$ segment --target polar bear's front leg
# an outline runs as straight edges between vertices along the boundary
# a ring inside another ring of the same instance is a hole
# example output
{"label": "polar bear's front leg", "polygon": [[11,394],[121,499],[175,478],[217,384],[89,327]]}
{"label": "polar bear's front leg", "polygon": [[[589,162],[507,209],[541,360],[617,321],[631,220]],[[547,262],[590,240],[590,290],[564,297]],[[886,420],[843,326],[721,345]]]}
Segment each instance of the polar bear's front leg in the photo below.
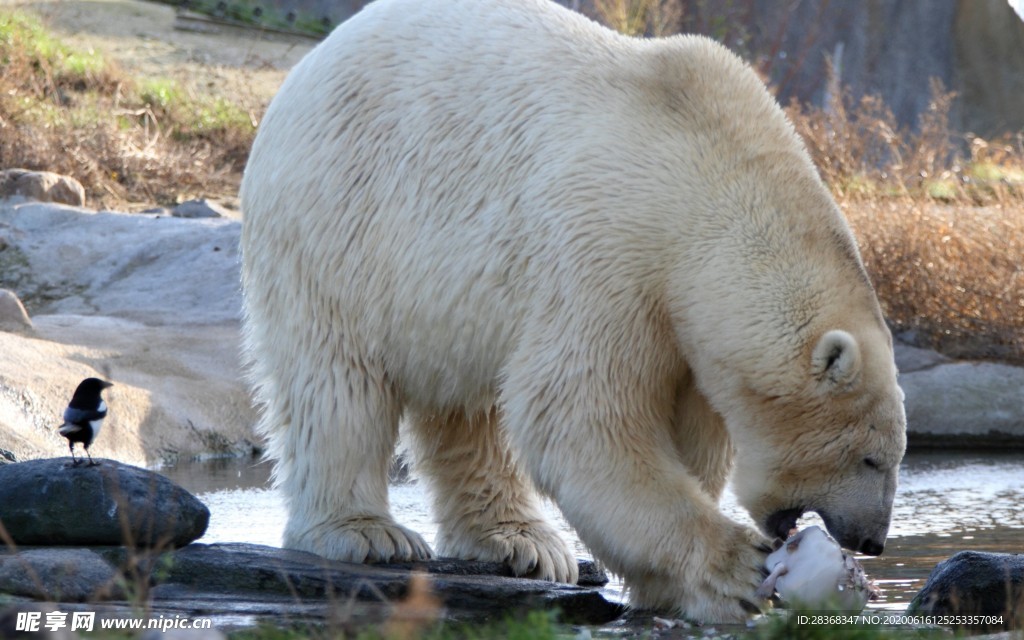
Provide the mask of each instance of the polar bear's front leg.
{"label": "polar bear's front leg", "polygon": [[437,549],[441,556],[506,563],[518,576],[572,583],[578,579],[578,565],[565,540],[547,520],[538,506],[538,498],[531,484],[517,469],[500,428],[497,408],[468,417],[461,409],[439,415],[414,415],[409,424],[418,471],[428,480],[439,525]]}
{"label": "polar bear's front leg", "polygon": [[[541,490],[551,495],[585,544],[613,572],[624,577],[633,606],[675,612],[700,621],[731,622],[745,620],[760,607],[756,591],[764,579],[762,567],[770,548],[761,533],[728,519],[679,452],[679,437],[672,425],[679,425],[678,389],[685,372],[670,342],[657,343],[649,327],[621,325],[613,336],[586,336],[588,329],[603,326],[596,322],[540,331],[515,355],[504,387],[506,423],[511,442]],[[566,335],[574,337],[576,350],[561,349]],[[647,342],[628,342],[631,337],[647,338]]]}
{"label": "polar bear's front leg", "polygon": [[[633,607],[670,611],[704,622],[733,622],[745,620],[758,611],[761,602],[756,593],[764,578],[762,567],[770,548],[763,535],[726,517],[676,456],[668,438],[658,447],[648,447],[641,441],[606,430],[609,425],[583,421],[585,436],[566,437],[564,430],[547,438],[541,463],[534,471],[540,482],[544,482],[580,538],[611,571],[624,577]],[[626,420],[614,428],[636,427],[634,420]],[[562,416],[566,423],[575,418]]]}
{"label": "polar bear's front leg", "polygon": [[[336,560],[355,562],[397,562],[430,559],[431,551],[421,536],[395,522],[389,512],[387,474],[396,444],[400,404],[381,369],[355,357],[317,367],[316,358],[334,357],[331,348],[310,355],[312,365],[307,378],[296,372],[288,385],[282,385],[284,398],[269,400],[263,429],[270,437],[270,457],[278,459],[274,475],[287,503],[288,519],[284,534],[284,547],[312,552]],[[303,379],[310,380],[306,385],[293,382]]]}

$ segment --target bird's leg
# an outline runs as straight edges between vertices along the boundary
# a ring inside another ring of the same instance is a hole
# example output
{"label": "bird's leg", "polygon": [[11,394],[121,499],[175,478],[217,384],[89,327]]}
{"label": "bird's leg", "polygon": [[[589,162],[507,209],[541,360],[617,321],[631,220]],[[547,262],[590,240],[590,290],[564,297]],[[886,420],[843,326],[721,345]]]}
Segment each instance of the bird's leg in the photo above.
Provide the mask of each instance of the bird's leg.
{"label": "bird's leg", "polygon": [[69,449],[71,453],[73,460],[72,466],[76,466],[78,465],[78,461],[75,455],[74,448],[74,443],[73,441],[69,441]]}
{"label": "bird's leg", "polygon": [[85,447],[85,450],[89,458],[89,461],[88,466],[97,466],[98,464],[91,458],[91,454],[89,451],[88,447]]}
{"label": "bird's leg", "polygon": [[788,568],[781,561],[772,571],[759,588],[757,589],[756,594],[759,598],[766,599],[770,598],[774,592],[777,580],[788,572]]}

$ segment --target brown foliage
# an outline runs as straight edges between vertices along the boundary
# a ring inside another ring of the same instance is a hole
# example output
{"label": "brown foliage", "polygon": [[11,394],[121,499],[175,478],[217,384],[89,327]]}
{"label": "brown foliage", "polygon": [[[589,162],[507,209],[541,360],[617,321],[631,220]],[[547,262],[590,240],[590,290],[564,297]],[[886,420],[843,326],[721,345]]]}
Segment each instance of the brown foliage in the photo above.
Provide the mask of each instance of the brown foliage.
{"label": "brown foliage", "polygon": [[0,28],[6,36],[0,39],[0,166],[54,171],[74,176],[84,185],[90,206],[130,208],[132,204],[171,203],[199,195],[235,195],[255,128],[227,126],[198,130],[187,121],[191,114],[169,112],[144,100],[136,81],[111,62],[81,64],[77,67],[62,63],[75,54],[64,51],[50,52],[40,45],[31,20],[16,14],[0,14]]}
{"label": "brown foliage", "polygon": [[867,96],[853,105],[847,93],[835,96],[826,110],[791,104],[788,113],[853,228],[884,311],[895,332],[912,332],[915,342],[953,356],[1024,362],[1024,276],[1020,262],[1024,252],[1024,155],[1019,138],[993,142],[951,131],[948,115],[954,96],[935,82],[930,107],[921,117],[917,131],[901,130],[880,98]]}
{"label": "brown foliage", "polygon": [[912,331],[916,336],[915,343],[938,350],[954,357],[994,359],[1024,363],[1024,266],[1020,263],[1024,252],[1024,206],[1005,204],[982,207],[944,205],[902,199],[847,201],[841,205],[860,243],[862,254],[886,316],[895,332]]}

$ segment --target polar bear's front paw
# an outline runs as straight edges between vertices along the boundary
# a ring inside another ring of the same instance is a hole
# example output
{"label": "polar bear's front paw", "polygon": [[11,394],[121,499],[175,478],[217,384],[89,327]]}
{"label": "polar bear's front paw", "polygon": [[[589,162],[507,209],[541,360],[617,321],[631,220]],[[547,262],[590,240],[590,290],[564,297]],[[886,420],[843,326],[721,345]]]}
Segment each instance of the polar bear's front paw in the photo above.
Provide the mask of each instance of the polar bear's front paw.
{"label": "polar bear's front paw", "polygon": [[578,565],[566,542],[553,527],[542,521],[528,522],[503,522],[476,532],[443,536],[438,548],[443,555],[488,562],[502,562],[511,568],[515,576],[574,584],[578,581]]}
{"label": "polar bear's front paw", "polygon": [[388,518],[368,515],[333,519],[305,531],[296,533],[289,528],[285,534],[285,547],[309,551],[336,560],[363,563],[422,561],[432,558],[432,551],[420,535]]}
{"label": "polar bear's front paw", "polygon": [[761,611],[763,600],[756,594],[766,575],[764,564],[767,555],[771,550],[768,540],[755,530],[735,524],[720,536],[704,560],[706,577],[702,588],[685,597],[682,608],[684,612],[710,622],[729,622],[742,621]]}

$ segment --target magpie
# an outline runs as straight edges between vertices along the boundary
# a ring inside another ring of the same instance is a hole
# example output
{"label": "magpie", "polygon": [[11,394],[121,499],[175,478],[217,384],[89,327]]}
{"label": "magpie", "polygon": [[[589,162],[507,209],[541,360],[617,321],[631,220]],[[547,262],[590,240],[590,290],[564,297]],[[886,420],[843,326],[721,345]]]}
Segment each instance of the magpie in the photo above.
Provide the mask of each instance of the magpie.
{"label": "magpie", "polygon": [[68,406],[64,412],[64,423],[59,429],[59,434],[68,439],[74,466],[78,464],[80,460],[75,457],[74,446],[76,442],[82,442],[89,459],[89,464],[94,465],[88,449],[99,433],[103,421],[107,414],[107,406],[101,396],[101,391],[114,385],[98,378],[87,378],[78,385]]}

